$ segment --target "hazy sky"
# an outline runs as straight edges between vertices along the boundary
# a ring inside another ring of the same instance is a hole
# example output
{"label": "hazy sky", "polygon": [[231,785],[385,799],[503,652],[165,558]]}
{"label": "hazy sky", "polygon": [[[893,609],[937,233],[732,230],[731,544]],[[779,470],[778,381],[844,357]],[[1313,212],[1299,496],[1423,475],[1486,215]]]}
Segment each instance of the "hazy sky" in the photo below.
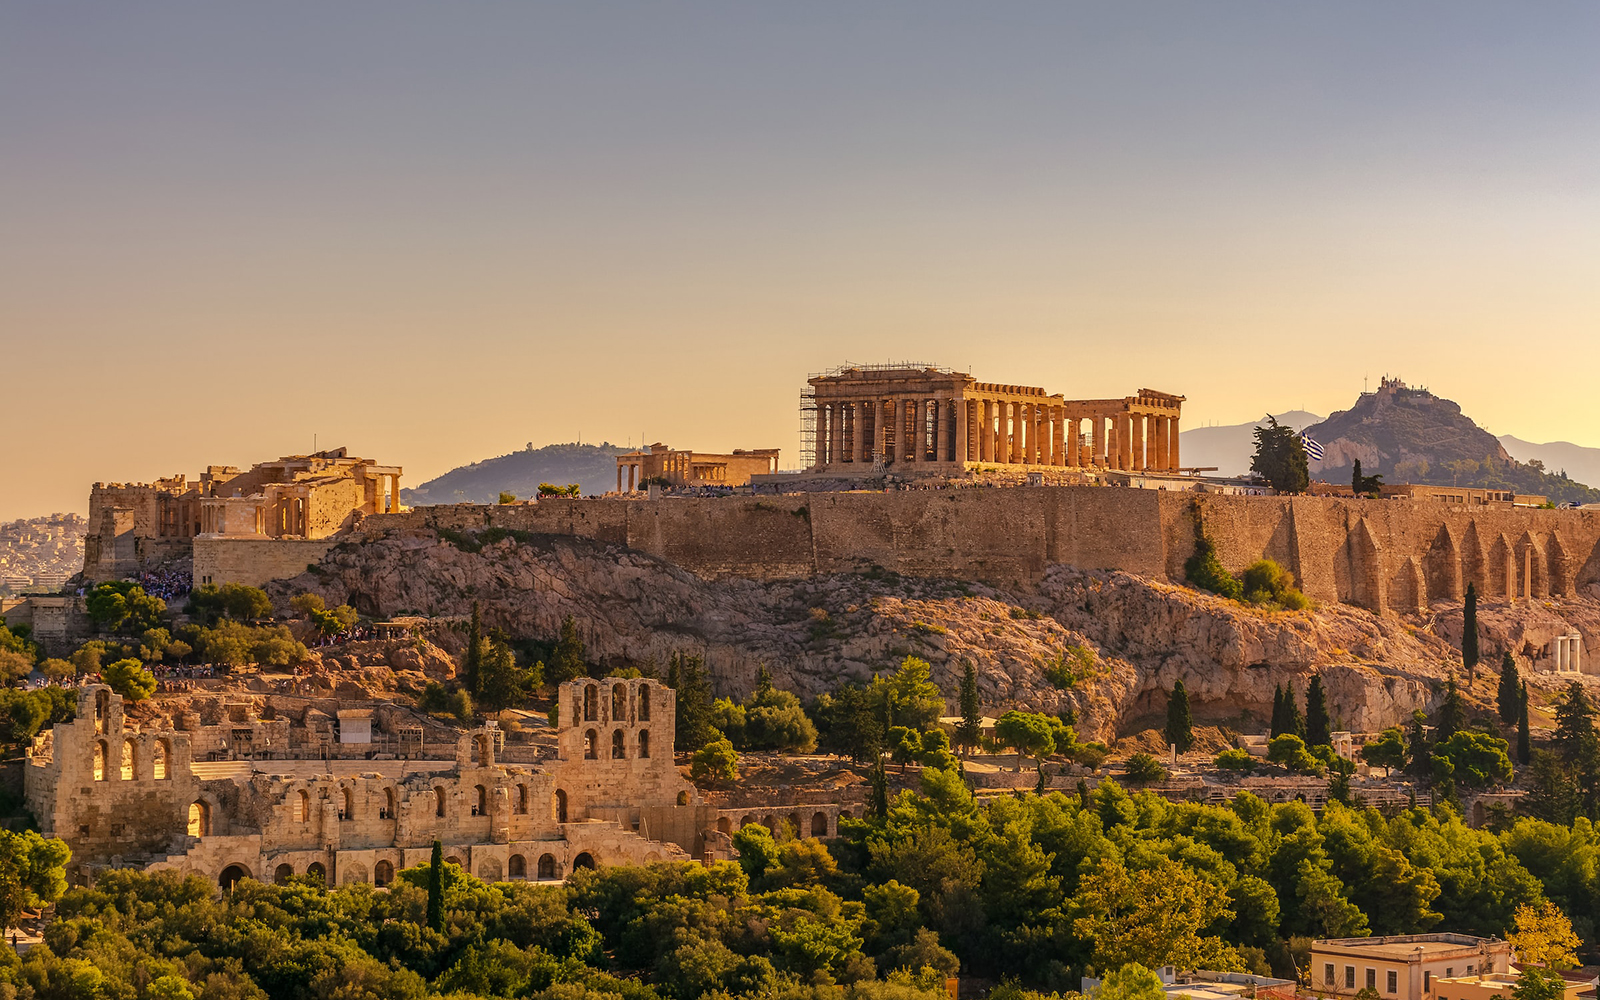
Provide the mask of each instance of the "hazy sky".
{"label": "hazy sky", "polygon": [[1600,365],[1600,5],[1593,3],[932,3],[207,3],[11,3],[0,6],[0,343],[4,374],[0,519],[85,507],[92,480],[138,480],[337,445],[406,467],[406,484],[533,442],[658,440],[707,450],[798,445],[797,397],[807,374],[843,363],[909,360],[968,368],[984,380],[1037,384],[1078,398],[1126,394],[1144,386],[1187,394],[1186,423],[1240,422],[1296,406],[1329,413],[1387,371],[1453,398],[1492,432],[1600,446],[1593,378]]}

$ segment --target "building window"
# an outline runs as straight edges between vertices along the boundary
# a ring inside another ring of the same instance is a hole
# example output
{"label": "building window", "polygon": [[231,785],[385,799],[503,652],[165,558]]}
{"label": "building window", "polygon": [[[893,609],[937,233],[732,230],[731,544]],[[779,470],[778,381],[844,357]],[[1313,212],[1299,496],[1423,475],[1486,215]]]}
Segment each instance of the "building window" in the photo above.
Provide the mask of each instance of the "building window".
{"label": "building window", "polygon": [[1375,990],[1376,988],[1376,970],[1373,968],[1367,968],[1365,971],[1365,988]]}
{"label": "building window", "polygon": [[1424,970],[1424,993],[1431,992],[1431,971]]}
{"label": "building window", "polygon": [[1386,992],[1392,994],[1396,993],[1398,988],[1398,976],[1396,971],[1387,971],[1386,976]]}
{"label": "building window", "polygon": [[1454,974],[1454,970],[1453,967],[1447,967],[1445,971],[1445,978],[1453,978]]}
{"label": "building window", "polygon": [[1324,965],[1324,983],[1330,986],[1334,984],[1335,980],[1335,967],[1331,962]]}
{"label": "building window", "polygon": [[1355,990],[1355,967],[1345,966],[1345,989]]}

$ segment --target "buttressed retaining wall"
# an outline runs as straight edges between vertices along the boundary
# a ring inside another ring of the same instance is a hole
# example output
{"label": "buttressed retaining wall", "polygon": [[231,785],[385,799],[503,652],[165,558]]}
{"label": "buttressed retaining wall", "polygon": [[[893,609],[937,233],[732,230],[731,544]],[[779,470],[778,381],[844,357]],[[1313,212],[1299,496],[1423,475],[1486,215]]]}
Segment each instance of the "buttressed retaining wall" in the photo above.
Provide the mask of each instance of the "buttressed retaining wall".
{"label": "buttressed retaining wall", "polygon": [[1182,579],[1184,561],[1193,553],[1196,510],[1227,568],[1236,572],[1263,556],[1290,568],[1310,597],[1384,610],[1417,608],[1436,598],[1459,598],[1470,581],[1485,595],[1572,596],[1600,582],[1600,511],[1457,508],[1432,502],[1305,497],[1240,497],[1099,487],[1034,487],[1030,488],[817,494],[774,497],[559,500],[507,506],[449,505],[367,517],[359,529],[366,534],[429,529],[469,530],[491,527],[589,538],[641,550],[707,578],[783,579],[880,567],[909,575],[965,578],[1012,586],[1036,582],[1053,563]]}

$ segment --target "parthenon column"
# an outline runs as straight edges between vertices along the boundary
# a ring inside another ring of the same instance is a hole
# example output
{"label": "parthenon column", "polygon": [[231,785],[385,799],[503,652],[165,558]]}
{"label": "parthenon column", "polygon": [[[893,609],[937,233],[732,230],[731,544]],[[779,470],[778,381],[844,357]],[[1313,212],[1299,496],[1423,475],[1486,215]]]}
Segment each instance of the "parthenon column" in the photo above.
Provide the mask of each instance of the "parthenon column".
{"label": "parthenon column", "polygon": [[1036,463],[1035,450],[1037,443],[1034,414],[1034,405],[1030,403],[1018,403],[1020,422],[1019,433],[1021,438],[1022,448],[1021,464],[1031,465]]}
{"label": "parthenon column", "polygon": [[1050,464],[1057,467],[1063,466],[1065,461],[1063,420],[1062,407],[1052,405],[1050,409],[1051,447],[1051,459]]}
{"label": "parthenon column", "polygon": [[935,461],[943,462],[952,460],[949,421],[951,410],[951,400],[936,398],[933,402],[935,425],[934,455]]}
{"label": "parthenon column", "polygon": [[1169,419],[1169,424],[1167,432],[1168,438],[1168,470],[1176,472],[1180,467],[1179,428],[1179,417],[1174,416]]}
{"label": "parthenon column", "polygon": [[832,414],[830,418],[830,461],[834,463],[840,463],[844,462],[845,420],[845,404],[841,402],[834,402],[832,409]]}
{"label": "parthenon column", "polygon": [[1167,471],[1167,416],[1155,416],[1151,418],[1154,423],[1151,444],[1151,466],[1154,471]]}
{"label": "parthenon column", "polygon": [[994,432],[995,408],[992,400],[985,399],[978,402],[981,418],[979,428],[979,452],[978,461],[983,462],[992,462],[994,458]]}
{"label": "parthenon column", "polygon": [[829,409],[827,404],[818,402],[815,408],[814,444],[815,458],[815,463],[818,468],[827,465],[828,425],[828,417]]}
{"label": "parthenon column", "polygon": [[1064,428],[1066,447],[1066,466],[1071,467],[1079,467],[1081,462],[1080,447],[1079,418],[1067,414],[1064,421]]}
{"label": "parthenon column", "polygon": [[1022,424],[1022,406],[1020,402],[1012,402],[1007,405],[1009,421],[1008,447],[1007,458],[1009,464],[1020,464],[1023,460],[1023,447],[1025,443],[1025,437]]}
{"label": "parthenon column", "polygon": [[1092,466],[1103,467],[1106,459],[1105,436],[1105,418],[1100,415],[1094,415],[1089,418],[1091,422],[1091,453],[1090,460],[1087,464]]}
{"label": "parthenon column", "polygon": [[1144,471],[1146,467],[1145,460],[1145,440],[1146,422],[1143,414],[1130,414],[1128,419],[1130,423],[1130,438],[1132,461],[1130,468],[1137,471]]}
{"label": "parthenon column", "polygon": [[1118,415],[1118,468],[1124,471],[1132,471],[1132,423],[1131,414],[1123,413]]}
{"label": "parthenon column", "polygon": [[851,403],[851,460],[853,464],[861,464],[864,460],[865,445],[864,430],[864,416],[865,404],[859,400]]}
{"label": "parthenon column", "polygon": [[953,459],[958,462],[963,464],[970,460],[970,418],[971,400],[963,399],[953,400],[955,419],[955,439]]}

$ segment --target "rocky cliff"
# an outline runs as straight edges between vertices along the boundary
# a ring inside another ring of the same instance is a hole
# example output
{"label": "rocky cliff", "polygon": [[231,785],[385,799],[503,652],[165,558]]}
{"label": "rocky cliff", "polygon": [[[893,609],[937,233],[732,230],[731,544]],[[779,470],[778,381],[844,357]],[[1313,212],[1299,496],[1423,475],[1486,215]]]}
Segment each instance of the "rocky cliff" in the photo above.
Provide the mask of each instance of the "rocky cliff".
{"label": "rocky cliff", "polygon": [[[273,586],[280,604],[296,591],[315,591],[331,604],[349,602],[369,613],[465,616],[480,601],[486,624],[518,637],[550,639],[570,614],[580,627],[592,661],[603,667],[665,665],[676,651],[704,656],[718,694],[740,695],[752,689],[760,665],[769,667],[780,684],[809,699],[847,679],[865,679],[911,654],[928,660],[953,706],[964,663],[976,665],[986,713],[1017,707],[1078,711],[1084,733],[1106,739],[1158,715],[1174,679],[1185,678],[1198,720],[1258,731],[1270,709],[1275,686],[1290,683],[1302,694],[1312,674],[1322,674],[1338,725],[1366,731],[1406,719],[1414,707],[1431,708],[1456,657],[1459,607],[1441,603],[1426,617],[1399,618],[1336,604],[1296,613],[1260,611],[1182,587],[1125,573],[1050,567],[1038,587],[1012,591],[964,581],[903,577],[880,571],[771,582],[732,579],[710,582],[638,551],[564,536],[507,537],[474,551],[435,536],[413,535],[342,545],[313,571]],[[1549,637],[1577,627],[1600,638],[1600,604],[1576,600],[1483,609],[1486,657],[1510,647],[1528,670]],[[1492,699],[1493,672],[1480,670],[1475,695]]]}

